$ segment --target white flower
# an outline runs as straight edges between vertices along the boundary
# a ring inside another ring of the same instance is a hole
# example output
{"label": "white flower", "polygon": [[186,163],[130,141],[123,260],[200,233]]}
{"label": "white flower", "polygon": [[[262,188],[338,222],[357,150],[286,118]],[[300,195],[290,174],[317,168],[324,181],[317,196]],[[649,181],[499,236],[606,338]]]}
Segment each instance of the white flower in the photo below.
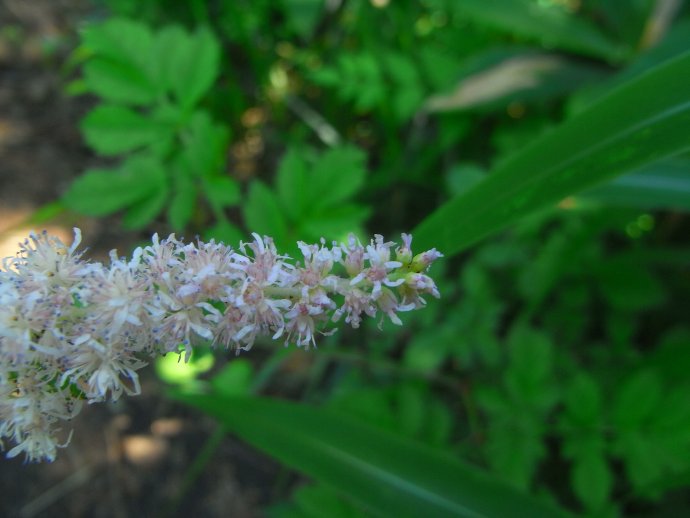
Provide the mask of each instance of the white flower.
{"label": "white flower", "polygon": [[[114,250],[107,265],[85,262],[76,250],[82,234],[76,228],[74,243],[69,247],[47,233],[33,234],[21,245],[19,255],[3,260],[0,275],[0,449],[6,441],[12,443],[7,456],[26,455],[27,460],[54,460],[57,449],[68,443],[59,439],[59,423],[75,416],[85,402],[112,400],[140,393],[138,371],[154,356],[185,346],[187,360],[197,342],[223,345],[237,351],[250,349],[258,337],[282,338],[306,348],[317,345],[317,336],[335,332],[327,326],[345,316],[345,323],[358,328],[364,315],[375,317],[379,311],[400,325],[398,314],[424,305],[423,295],[440,296],[434,282],[424,271],[440,254],[434,250],[412,256],[410,235],[402,234],[403,246],[396,249],[396,261],[391,258],[392,243],[377,235],[365,249],[352,235],[344,245],[312,245],[300,242],[304,265],[290,263],[288,257],[279,255],[272,239],[254,234],[254,241],[240,244],[239,251],[217,242],[186,244],[172,235],[162,241],[154,234],[151,245],[135,250],[131,259],[119,258]],[[345,269],[346,278],[338,275],[337,268]]]}

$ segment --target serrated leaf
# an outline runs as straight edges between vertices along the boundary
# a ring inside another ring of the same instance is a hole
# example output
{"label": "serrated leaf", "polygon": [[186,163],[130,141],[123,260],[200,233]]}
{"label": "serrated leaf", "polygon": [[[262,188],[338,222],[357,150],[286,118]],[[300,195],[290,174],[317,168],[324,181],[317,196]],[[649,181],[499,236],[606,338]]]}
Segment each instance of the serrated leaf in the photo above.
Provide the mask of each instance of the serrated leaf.
{"label": "serrated leaf", "polygon": [[601,452],[592,452],[575,459],[572,470],[571,477],[573,490],[582,503],[591,511],[595,511],[601,509],[608,502],[613,483],[613,477],[610,466],[604,457]]}
{"label": "serrated leaf", "polygon": [[82,44],[93,55],[84,66],[84,82],[88,89],[109,101],[136,104],[146,104],[152,102],[159,91],[150,67],[153,60],[151,53],[152,35],[147,26],[131,20],[115,18],[103,23],[89,26],[82,32]]}
{"label": "serrated leaf", "polygon": [[661,381],[657,373],[651,370],[643,370],[631,376],[621,384],[616,394],[612,414],[613,423],[620,429],[635,429],[651,415],[655,407],[661,401],[662,388]]}
{"label": "serrated leaf", "polygon": [[213,177],[204,180],[203,185],[204,193],[209,200],[211,204],[220,207],[227,207],[236,205],[242,200],[238,183],[233,179],[229,177]]}
{"label": "serrated leaf", "polygon": [[362,187],[366,177],[365,156],[363,152],[354,147],[347,146],[330,149],[319,157],[313,167],[311,178],[310,193],[312,212],[317,212],[322,209],[335,205],[348,199]]}
{"label": "serrated leaf", "polygon": [[682,325],[666,332],[663,337],[660,344],[647,360],[648,365],[658,370],[667,382],[671,383],[688,381],[687,375],[690,370],[690,354],[687,354],[690,349],[690,329]]}
{"label": "serrated leaf", "polygon": [[115,61],[137,63],[143,68],[149,61],[149,51],[153,41],[151,31],[145,24],[124,18],[112,18],[100,24],[87,25],[82,31],[81,38],[83,45],[94,55],[100,56]]}
{"label": "serrated leaf", "polygon": [[157,188],[146,197],[129,206],[123,217],[122,222],[124,228],[134,230],[143,228],[154,220],[164,209],[169,197],[168,186],[162,182],[157,185]]}
{"label": "serrated leaf", "polygon": [[309,166],[303,154],[303,152],[295,148],[290,148],[283,157],[279,165],[276,175],[276,188],[280,201],[286,212],[294,221],[300,221],[310,210],[309,203],[310,199],[309,174]]}
{"label": "serrated leaf", "polygon": [[229,136],[228,128],[216,123],[206,111],[199,110],[193,113],[184,131],[185,143],[181,157],[185,168],[192,176],[201,176],[207,178],[216,178],[225,173],[225,165]]}
{"label": "serrated leaf", "polygon": [[488,433],[486,447],[486,454],[492,469],[513,486],[522,490],[528,490],[538,464],[546,452],[543,437],[543,428],[534,421],[522,419],[519,424],[513,423],[493,423]]}
{"label": "serrated leaf", "polygon": [[155,98],[157,94],[156,88],[141,70],[131,63],[114,62],[95,58],[84,65],[83,70],[84,77],[83,82],[84,87],[90,92],[96,94],[108,102],[121,103],[137,105],[145,105],[151,103]]}
{"label": "serrated leaf", "polygon": [[406,348],[404,358],[405,366],[425,373],[435,371],[447,357],[446,347],[441,345],[435,338],[426,340],[422,337],[416,337],[412,343]]}
{"label": "serrated leaf", "polygon": [[155,76],[163,90],[172,92],[175,87],[175,83],[186,80],[180,76],[177,66],[178,61],[185,59],[184,53],[189,44],[190,35],[185,29],[178,25],[169,25],[158,30],[155,35],[152,42],[153,54],[156,57],[152,64],[155,70]]}
{"label": "serrated leaf", "polygon": [[259,181],[254,181],[250,185],[247,197],[242,209],[246,227],[252,232],[256,232],[262,235],[267,235],[272,237],[278,245],[285,245],[287,236],[287,224],[280,206],[274,193],[264,184]]}
{"label": "serrated leaf", "polygon": [[371,211],[369,207],[352,204],[346,204],[333,208],[324,210],[323,212],[312,214],[301,223],[300,230],[306,234],[305,238],[320,239],[322,236],[328,240],[336,240],[340,241],[345,239],[349,233],[357,233],[361,225],[368,217]]}
{"label": "serrated leaf", "polygon": [[525,327],[516,327],[511,333],[509,339],[510,356],[511,360],[505,379],[506,385],[510,393],[519,400],[540,407],[544,405],[549,406],[555,395],[551,393],[552,388],[548,383],[552,367],[552,344],[547,335]]}
{"label": "serrated leaf", "polygon": [[221,221],[208,229],[204,232],[203,237],[206,241],[213,239],[222,242],[231,247],[236,248],[241,240],[246,240],[247,236],[231,223]]}
{"label": "serrated leaf", "polygon": [[595,427],[601,421],[601,392],[599,386],[592,377],[581,371],[569,385],[565,393],[565,407],[566,413],[570,421],[584,427]]}
{"label": "serrated leaf", "polygon": [[[175,52],[165,49],[160,52],[166,52],[169,60],[167,71],[170,87],[177,100],[183,107],[190,108],[194,106],[212,86],[218,74],[220,65],[220,46],[215,34],[203,27],[190,36],[179,31],[174,31],[176,38]],[[166,42],[171,39],[169,35],[163,34]]]}
{"label": "serrated leaf", "polygon": [[598,285],[606,298],[613,307],[629,311],[639,311],[657,306],[664,302],[666,296],[664,286],[654,275],[646,265],[640,264],[629,258],[624,257],[620,258],[612,258],[598,265],[595,271],[598,279]]}
{"label": "serrated leaf", "polygon": [[564,440],[562,449],[564,456],[574,459],[603,452],[607,446],[607,442],[604,436],[604,428],[594,429],[587,427],[578,427],[572,423],[566,420],[563,432],[564,436]]}
{"label": "serrated leaf", "polygon": [[616,399],[613,411],[613,419],[616,433],[612,446],[612,452],[623,460],[628,477],[639,493],[647,497],[656,497],[666,481],[690,469],[690,401],[687,396],[690,386],[686,383],[662,393],[659,373],[652,370],[645,370],[637,373],[626,381]]}
{"label": "serrated leaf", "polygon": [[311,73],[309,77],[316,83],[323,86],[332,87],[338,85],[340,80],[340,75],[337,69],[332,67],[324,67],[316,70]]}
{"label": "serrated leaf", "polygon": [[101,105],[92,110],[82,121],[81,127],[87,142],[94,150],[105,155],[115,155],[133,150],[172,138],[172,128],[164,125],[152,118],[144,116],[126,107],[113,105]]}
{"label": "serrated leaf", "polygon": [[401,120],[405,120],[417,111],[423,101],[424,95],[424,91],[419,74],[413,61],[406,56],[401,54],[388,52],[381,57],[388,76],[394,84],[393,89],[393,104],[397,117]]}
{"label": "serrated leaf", "polygon": [[627,475],[632,484],[639,490],[659,479],[663,473],[663,464],[659,457],[656,445],[647,439],[642,431],[636,430],[629,430],[620,433],[614,443],[614,453],[624,460]]}
{"label": "serrated leaf", "polygon": [[284,5],[288,19],[291,25],[301,37],[308,38],[311,36],[323,10],[324,4],[324,0],[283,0]]}
{"label": "serrated leaf", "polygon": [[111,170],[101,169],[88,170],[85,174],[75,180],[63,197],[64,202],[72,209],[83,214],[94,216],[102,216],[111,214],[147,197],[151,196],[161,188],[161,184],[165,182],[165,177],[161,164],[148,158],[136,157],[125,161],[119,168]]}
{"label": "serrated leaf", "polygon": [[171,226],[174,230],[179,232],[184,230],[187,226],[192,217],[196,205],[197,189],[193,181],[187,176],[179,173],[175,178],[175,190],[167,210],[167,216]]}
{"label": "serrated leaf", "polygon": [[498,418],[509,414],[512,407],[511,402],[504,396],[502,392],[493,387],[484,386],[478,388],[475,395],[478,404],[482,406],[484,411],[492,415],[492,417]]}

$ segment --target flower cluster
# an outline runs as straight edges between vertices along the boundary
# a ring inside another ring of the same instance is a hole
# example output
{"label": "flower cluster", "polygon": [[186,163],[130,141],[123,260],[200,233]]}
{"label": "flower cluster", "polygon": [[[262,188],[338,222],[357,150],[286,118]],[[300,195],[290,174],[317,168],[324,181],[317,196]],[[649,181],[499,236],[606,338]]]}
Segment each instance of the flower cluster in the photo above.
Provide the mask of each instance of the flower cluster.
{"label": "flower cluster", "polygon": [[81,232],[76,228],[74,243],[69,247],[48,234],[32,235],[22,245],[17,257],[4,259],[0,273],[0,448],[6,439],[15,445],[6,453],[10,458],[23,452],[29,460],[54,460],[59,442],[60,423],[77,415],[84,401],[91,403],[140,393],[137,371],[153,357],[184,347],[187,360],[195,343],[207,343],[235,350],[249,350],[259,335],[310,348],[320,334],[329,334],[329,323],[343,319],[354,328],[359,326],[363,315],[374,317],[380,313],[400,325],[398,313],[423,306],[425,293],[440,297],[433,280],[424,273],[441,254],[434,250],[413,256],[410,235],[402,234],[403,245],[398,247],[378,236],[365,247],[352,235],[346,244],[298,244],[304,259],[294,264],[278,253],[271,239],[254,234],[254,241],[241,244],[238,251],[217,242],[184,243],[173,236],[160,240],[156,234],[149,246],[136,249],[131,258],[121,258],[113,251],[108,265],[83,260],[77,249]]}

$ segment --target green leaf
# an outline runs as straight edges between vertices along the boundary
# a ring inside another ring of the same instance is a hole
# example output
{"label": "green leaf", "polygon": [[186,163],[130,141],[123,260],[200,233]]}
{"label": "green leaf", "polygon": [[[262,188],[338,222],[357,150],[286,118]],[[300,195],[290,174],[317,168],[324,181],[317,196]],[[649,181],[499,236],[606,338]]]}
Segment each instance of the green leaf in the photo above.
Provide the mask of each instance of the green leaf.
{"label": "green leaf", "polygon": [[599,510],[608,502],[613,483],[613,476],[608,463],[601,452],[592,452],[591,454],[580,457],[575,460],[571,477],[573,489],[578,498],[584,503],[587,508],[593,511]]}
{"label": "green leaf", "polygon": [[240,231],[237,227],[230,223],[221,221],[208,229],[203,234],[203,238],[207,241],[213,239],[224,243],[232,247],[237,247],[240,241],[244,239],[246,240],[246,235]]}
{"label": "green leaf", "polygon": [[66,211],[64,200],[46,203],[36,208],[30,215],[25,222],[27,225],[34,226],[44,226],[49,222],[57,218]]}
{"label": "green leaf", "polygon": [[539,462],[546,454],[546,450],[544,438],[544,428],[538,421],[525,417],[521,417],[510,423],[499,421],[492,422],[487,433],[485,453],[492,468],[505,480],[515,487],[526,492],[530,486]]}
{"label": "green leaf", "polygon": [[118,168],[113,170],[99,169],[88,170],[85,174],[75,180],[63,197],[64,202],[72,209],[83,214],[94,216],[105,216],[129,206],[158,192],[165,183],[165,175],[161,164],[149,158],[139,157],[133,157],[125,162]]}
{"label": "green leaf", "polygon": [[371,211],[368,207],[352,204],[345,204],[334,208],[328,209],[324,209],[322,212],[311,214],[303,220],[300,229],[309,237],[313,239],[318,239],[323,237],[329,240],[333,239],[338,240],[345,240],[348,234],[352,232],[356,233],[360,226],[367,218]]}
{"label": "green leaf", "polygon": [[335,410],[342,415],[347,415],[382,429],[395,432],[399,427],[398,417],[392,408],[389,392],[382,389],[358,388],[348,390],[341,388],[340,393],[336,393],[329,403],[329,408]]}
{"label": "green leaf", "polygon": [[266,515],[270,518],[322,518],[324,510],[328,510],[328,518],[367,518],[368,515],[360,511],[354,506],[344,500],[333,490],[321,484],[314,484],[300,487],[292,493],[292,504],[281,504],[268,508]]}
{"label": "green leaf", "polygon": [[426,395],[419,387],[408,385],[400,385],[397,391],[397,411],[400,423],[400,429],[401,433],[409,437],[415,437],[419,435],[426,421],[429,408],[428,402],[425,397]]}
{"label": "green leaf", "polygon": [[187,385],[195,383],[198,377],[212,368],[215,362],[213,354],[209,350],[202,352],[199,348],[193,351],[190,361],[182,361],[181,353],[171,351],[162,356],[157,357],[155,361],[155,369],[158,377],[167,383],[181,385]]}
{"label": "green leaf", "polygon": [[[670,383],[687,382],[687,373],[690,372],[690,354],[687,353],[690,349],[690,329],[681,325],[666,332],[661,341],[652,354],[646,357],[646,364],[658,371],[663,377],[665,381]],[[689,255],[685,254],[686,259]]]}
{"label": "green leaf", "polygon": [[190,35],[185,29],[178,25],[170,25],[160,29],[155,35],[152,42],[153,53],[156,59],[152,62],[155,72],[155,76],[162,89],[166,91],[173,91],[175,83],[185,81],[179,74],[177,68],[178,62],[186,60],[185,50],[189,45]]}
{"label": "green leaf", "polygon": [[551,382],[553,349],[552,343],[547,335],[528,328],[518,327],[511,332],[509,339],[510,356],[511,362],[505,376],[506,387],[514,399],[537,410],[546,410],[554,404],[557,396]]}
{"label": "green leaf", "polygon": [[152,44],[152,36],[150,30],[144,25],[130,20],[115,18],[104,23],[88,26],[82,33],[83,47],[93,55],[84,66],[84,82],[87,88],[107,101],[137,104],[148,104],[154,100],[158,92],[155,75],[151,73],[151,64],[155,61],[151,54]]}
{"label": "green leaf", "polygon": [[393,107],[399,120],[405,120],[416,112],[422,103],[424,96],[424,88],[417,69],[413,60],[407,56],[402,54],[389,51],[381,56],[383,66],[393,83],[392,94]]}
{"label": "green leaf", "polygon": [[426,111],[439,112],[458,110],[472,110],[484,112],[506,109],[511,102],[530,103],[543,103],[551,99],[563,96],[602,76],[605,72],[602,68],[553,54],[526,49],[510,47],[506,49],[502,48],[491,48],[482,53],[472,55],[463,63],[462,70],[456,76],[456,86],[453,90],[431,96],[425,103]]}
{"label": "green leaf", "polygon": [[674,209],[690,211],[690,160],[676,160],[670,161],[664,161],[650,165],[632,173],[619,177],[608,183],[582,193],[577,197],[586,200],[593,200],[608,205],[646,209]]}
{"label": "green leaf", "polygon": [[105,155],[115,155],[153,144],[172,137],[172,128],[164,125],[152,118],[144,116],[128,108],[114,105],[101,105],[92,110],[84,119],[81,125],[87,143],[96,151]]}
{"label": "green leaf", "polygon": [[690,92],[678,78],[690,75],[690,52],[659,66],[625,84],[583,112],[562,124],[495,168],[485,180],[469,191],[451,200],[424,220],[414,232],[417,245],[422,249],[436,247],[447,255],[455,254],[482,238],[545,206],[554,204],[566,196],[661,159],[690,149],[690,135],[687,130],[690,120]]}
{"label": "green leaf", "polygon": [[[675,478],[690,469],[690,400],[687,395],[689,387],[687,383],[660,395],[658,373],[651,371],[642,371],[632,378],[623,389],[626,401],[620,395],[616,403],[614,418],[618,421],[619,426],[612,445],[612,452],[624,461],[628,477],[639,493],[646,497],[656,497],[667,485],[673,487]],[[635,396],[640,399],[640,408],[636,409],[633,405]],[[653,395],[647,395],[644,390],[649,390]],[[621,416],[623,404],[625,415]],[[657,381],[649,381],[650,376]]]}
{"label": "green leaf", "polygon": [[206,28],[199,29],[196,33],[190,35],[179,27],[173,26],[162,30],[156,36],[155,48],[160,73],[168,89],[172,91],[177,101],[185,108],[192,108],[212,86],[218,74],[220,65],[220,45],[214,34]]}
{"label": "green leaf", "polygon": [[481,24],[485,24],[506,32],[535,40],[548,47],[553,47],[614,61],[619,61],[626,51],[613,43],[592,25],[582,18],[553,3],[539,2],[532,0],[465,0],[456,4],[456,11]]}
{"label": "green leaf", "polygon": [[242,209],[246,227],[252,232],[256,232],[262,235],[267,235],[272,237],[278,245],[285,245],[287,237],[287,224],[276,197],[274,193],[264,184],[259,181],[255,181],[250,184],[248,195]]}
{"label": "green leaf", "polygon": [[331,149],[321,155],[314,165],[309,186],[313,211],[335,205],[349,198],[361,188],[366,178],[365,155],[361,150],[351,146],[345,146]]}
{"label": "green leaf", "polygon": [[309,191],[309,166],[303,154],[303,152],[296,148],[290,148],[283,157],[278,167],[276,179],[276,185],[277,193],[286,212],[294,221],[300,221],[310,210],[309,204],[310,200]]}
{"label": "green leaf", "polygon": [[637,427],[649,417],[661,400],[662,390],[661,382],[657,373],[651,370],[645,370],[637,373],[630,377],[622,384],[617,392],[612,413],[612,418],[615,425],[622,429],[633,429]]}
{"label": "green leaf", "polygon": [[136,202],[129,207],[123,217],[122,223],[124,228],[134,230],[143,228],[154,220],[164,209],[169,197],[168,186],[162,182],[158,184],[156,189],[146,197]]}
{"label": "green leaf", "polygon": [[354,102],[356,111],[360,113],[365,113],[378,106],[387,97],[387,89],[379,63],[371,53],[367,52],[359,53],[341,53],[338,58],[337,68],[333,69],[326,67],[318,70],[310,76],[317,83],[336,88],[338,95],[342,100]]}
{"label": "green leaf", "polygon": [[221,207],[226,207],[238,204],[241,199],[239,187],[236,181],[229,177],[213,177],[206,179],[203,183],[203,189],[204,193],[209,200],[211,204]]}
{"label": "green leaf", "polygon": [[114,62],[95,58],[84,65],[84,77],[83,84],[87,90],[99,96],[109,102],[139,105],[145,105],[150,103],[154,100],[157,93],[156,88],[143,72],[131,63]]}
{"label": "green leaf", "polygon": [[430,445],[437,446],[447,447],[453,428],[454,416],[445,405],[438,401],[432,401],[428,410],[429,413],[426,425],[426,436]]}
{"label": "green leaf", "polygon": [[181,174],[175,174],[175,191],[168,207],[167,214],[168,220],[173,230],[180,232],[184,230],[191,219],[196,205],[197,189],[195,184],[187,175]]}
{"label": "green leaf", "polygon": [[598,280],[598,285],[606,298],[613,307],[629,311],[638,311],[655,307],[663,303],[666,297],[664,286],[650,270],[648,266],[636,262],[633,257],[613,257],[598,265],[594,271]]}
{"label": "green leaf", "polygon": [[[623,69],[607,80],[598,82],[578,92],[568,100],[569,110],[574,111],[581,110],[607,93],[614,88],[631,79],[644,73],[663,62],[676,57],[687,51],[690,46],[690,20],[677,19],[661,41],[635,56],[634,60]],[[621,19],[619,6],[615,7],[617,20]],[[633,2],[626,2],[622,5],[632,6]],[[653,19],[649,18],[648,24]]]}
{"label": "green leaf", "polygon": [[466,465],[442,452],[430,449],[419,443],[404,439],[392,433],[362,424],[327,411],[293,403],[262,398],[224,398],[212,395],[183,394],[177,391],[175,397],[218,418],[229,430],[288,465],[335,489],[377,516],[418,517],[422,516],[447,517],[473,517],[514,516],[517,509],[524,517],[559,516],[558,511],[510,489],[475,468]]}
{"label": "green leaf", "polygon": [[298,34],[304,38],[310,38],[323,10],[324,0],[283,0],[284,7],[289,21]]}
{"label": "green leaf", "polygon": [[598,425],[601,419],[601,392],[599,386],[592,377],[581,371],[573,380],[570,384],[565,394],[565,408],[566,414],[570,423],[585,427],[593,428]]}
{"label": "green leaf", "polygon": [[344,234],[355,230],[369,214],[368,209],[357,205],[346,203],[363,185],[366,174],[364,153],[354,147],[338,147],[316,156],[312,166],[309,159],[313,157],[307,151],[294,148],[289,149],[281,161],[276,180],[277,194],[286,213],[297,226],[312,237],[340,238]]}
{"label": "green leaf", "polygon": [[467,162],[469,163],[457,163],[451,167],[446,176],[446,183],[451,193],[455,195],[462,193],[473,187],[486,177],[486,171],[476,164]]}
{"label": "green leaf", "polygon": [[225,165],[229,136],[228,128],[214,122],[211,117],[206,111],[198,110],[193,113],[188,123],[184,128],[182,137],[184,143],[181,158],[185,168],[191,175],[208,178],[216,178],[225,174]]}
{"label": "green leaf", "polygon": [[144,68],[149,64],[149,52],[153,41],[151,31],[145,24],[124,18],[112,18],[103,23],[86,26],[81,34],[82,45],[94,55],[114,61],[130,62]]}
{"label": "green leaf", "polygon": [[639,490],[659,480],[663,473],[664,469],[663,461],[660,459],[658,446],[648,439],[643,431],[635,429],[631,429],[619,434],[613,445],[613,452],[624,460],[627,475],[633,485]]}
{"label": "green leaf", "polygon": [[176,62],[177,72],[182,79],[175,82],[173,90],[181,104],[186,107],[194,106],[212,86],[216,79],[220,69],[220,45],[214,34],[208,29],[202,28],[192,35],[190,42],[183,55],[179,56],[179,61]]}
{"label": "green leaf", "polygon": [[234,359],[212,378],[210,382],[216,394],[226,397],[250,395],[251,390],[253,368],[250,362],[244,359]]}
{"label": "green leaf", "polygon": [[312,518],[320,518],[323,514],[324,510],[328,510],[329,517],[336,518],[352,518],[359,517],[364,518],[366,515],[357,511],[353,506],[345,502],[332,490],[321,485],[307,488],[301,488],[295,495],[295,500],[302,510],[306,511]]}

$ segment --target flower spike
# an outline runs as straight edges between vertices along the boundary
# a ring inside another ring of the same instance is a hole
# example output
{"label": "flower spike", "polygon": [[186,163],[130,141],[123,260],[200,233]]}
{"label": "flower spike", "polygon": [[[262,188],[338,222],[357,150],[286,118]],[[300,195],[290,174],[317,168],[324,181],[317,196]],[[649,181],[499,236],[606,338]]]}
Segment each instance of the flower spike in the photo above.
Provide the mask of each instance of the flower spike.
{"label": "flower spike", "polygon": [[250,350],[258,336],[314,348],[319,336],[334,333],[333,323],[345,316],[345,323],[357,328],[364,317],[386,316],[397,325],[402,323],[397,314],[424,306],[423,295],[440,296],[434,281],[424,272],[441,254],[434,249],[415,256],[411,250],[412,236],[403,233],[400,247],[378,235],[365,247],[352,235],[346,243],[312,245],[300,242],[301,263],[292,264],[288,257],[279,254],[271,238],[253,233],[254,241],[242,243],[237,250],[216,241],[185,243],[172,235],[162,240],[155,234],[150,245],[135,250],[131,258],[119,258],[114,250],[107,265],[86,261],[76,250],[82,236],[78,228],[70,248],[48,233],[32,234],[21,245],[17,257],[4,259],[0,273],[0,449],[4,440],[13,444],[6,455],[11,457],[24,453],[29,461],[53,460],[61,443],[58,437],[59,423],[77,416],[84,401],[92,403],[140,393],[138,371],[153,358],[184,347],[187,361],[195,344],[204,342],[241,352]]}

